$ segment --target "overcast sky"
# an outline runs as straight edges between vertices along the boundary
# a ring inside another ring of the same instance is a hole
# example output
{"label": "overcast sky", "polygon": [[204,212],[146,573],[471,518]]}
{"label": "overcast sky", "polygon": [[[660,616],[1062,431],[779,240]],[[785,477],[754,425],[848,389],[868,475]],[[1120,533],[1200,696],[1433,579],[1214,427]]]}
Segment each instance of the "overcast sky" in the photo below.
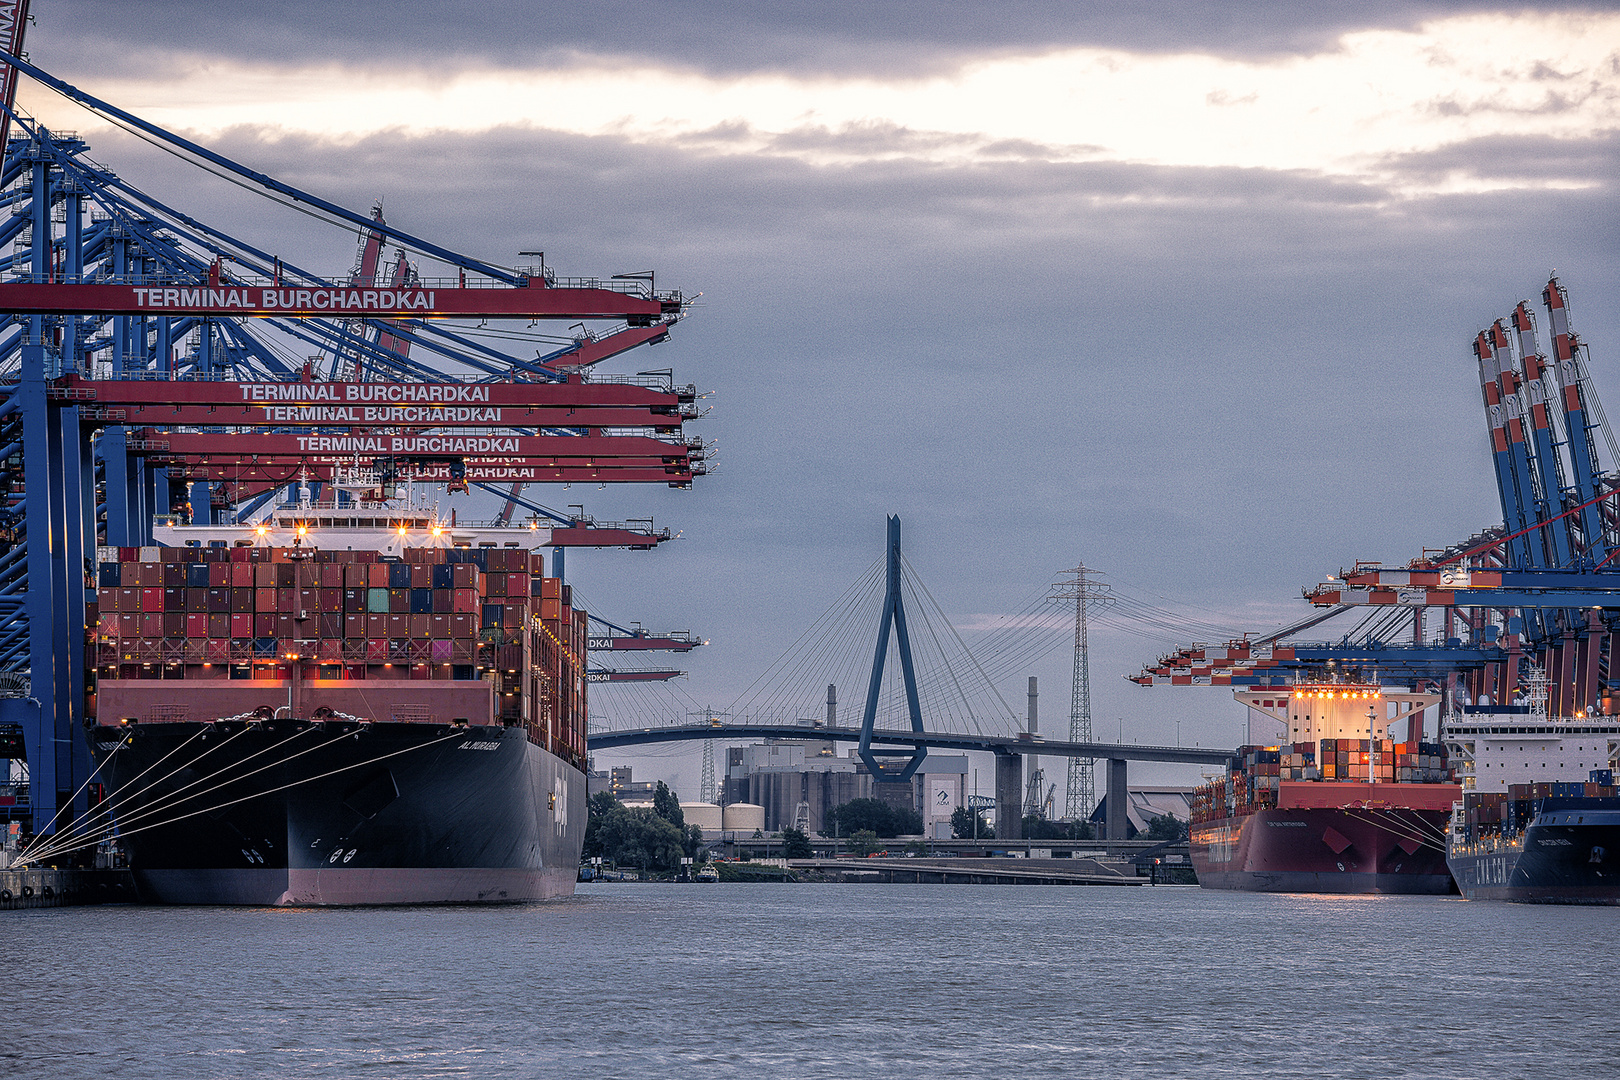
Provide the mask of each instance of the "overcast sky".
{"label": "overcast sky", "polygon": [[[577,553],[569,576],[609,618],[692,630],[713,644],[674,663],[691,674],[665,697],[599,695],[604,710],[726,708],[881,554],[885,513],[902,515],[908,556],[954,622],[989,625],[1081,559],[1133,593],[1240,632],[1303,617],[1299,588],[1359,559],[1398,564],[1500,521],[1470,345],[1474,332],[1561,274],[1601,392],[1620,396],[1615,170],[1620,126],[1620,14],[1613,6],[1345,3],[1322,15],[1301,4],[517,4],[39,3],[26,48],[51,73],[358,211],[384,197],[391,223],[496,263],[536,248],[565,276],[657,268],[660,285],[704,295],[667,344],[625,358],[622,371],[665,367],[713,392],[711,416],[692,428],[719,443],[717,467],[690,490],[543,491],[540,498],[609,519],[652,516],[683,534],[656,552]],[[314,233],[25,84],[19,101],[51,124],[85,134],[97,159],[174,204],[335,275],[351,264],[352,238]],[[1123,680],[1177,642],[1100,629],[1092,643],[1097,734],[1232,745],[1243,713],[1224,690],[1139,689]],[[1042,679],[1044,730],[1066,727],[1070,657],[1061,649],[1028,668]],[[697,749],[635,757],[639,777],[670,779],[696,797]],[[1197,769],[1139,768],[1141,780],[1195,780]],[[1021,709],[1022,675],[1000,688]]]}

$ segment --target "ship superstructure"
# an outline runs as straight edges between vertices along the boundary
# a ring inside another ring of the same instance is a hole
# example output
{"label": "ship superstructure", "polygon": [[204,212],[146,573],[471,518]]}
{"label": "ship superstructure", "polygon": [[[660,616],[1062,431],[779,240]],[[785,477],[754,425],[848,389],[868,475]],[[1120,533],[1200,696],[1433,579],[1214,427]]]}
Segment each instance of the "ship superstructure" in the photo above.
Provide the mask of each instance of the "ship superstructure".
{"label": "ship superstructure", "polygon": [[[1190,827],[1191,854],[1201,886],[1249,891],[1360,893],[1446,893],[1452,885],[1444,863],[1444,829],[1449,807],[1461,790],[1453,781],[1444,746],[1423,741],[1423,714],[1440,702],[1440,696],[1387,689],[1376,684],[1325,682],[1235,692],[1236,699],[1261,716],[1281,725],[1288,739],[1272,745],[1242,747],[1223,773],[1195,790]],[[1402,724],[1408,734],[1400,742],[1391,738],[1391,725]]]}

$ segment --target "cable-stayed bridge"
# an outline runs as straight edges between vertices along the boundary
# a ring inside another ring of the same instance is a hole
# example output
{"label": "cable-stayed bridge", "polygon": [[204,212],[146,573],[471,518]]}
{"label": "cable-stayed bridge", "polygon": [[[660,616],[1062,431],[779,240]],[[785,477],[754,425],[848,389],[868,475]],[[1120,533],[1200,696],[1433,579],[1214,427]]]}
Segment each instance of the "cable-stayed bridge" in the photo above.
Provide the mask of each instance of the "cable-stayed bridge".
{"label": "cable-stayed bridge", "polygon": [[[1021,838],[1025,756],[1080,758],[1108,761],[1107,814],[1111,838],[1124,838],[1127,761],[1222,764],[1233,750],[1108,743],[1044,741],[1031,734],[995,688],[996,680],[1020,671],[1067,641],[1065,617],[1051,609],[1044,594],[1009,620],[1004,636],[977,655],[970,650],[900,550],[898,518],[890,518],[888,551],[720,716],[742,718],[686,723],[621,714],[605,725],[594,718],[588,745],[592,751],[689,740],[791,738],[852,742],[873,776],[880,782],[909,781],[930,748],[989,752],[995,756],[997,815],[1003,839]],[[865,684],[867,690],[858,724],[839,723],[834,687]],[[804,705],[818,697],[827,688],[826,719],[803,721]],[[1130,622],[1141,624],[1145,610],[1160,618],[1169,614],[1138,603]]]}

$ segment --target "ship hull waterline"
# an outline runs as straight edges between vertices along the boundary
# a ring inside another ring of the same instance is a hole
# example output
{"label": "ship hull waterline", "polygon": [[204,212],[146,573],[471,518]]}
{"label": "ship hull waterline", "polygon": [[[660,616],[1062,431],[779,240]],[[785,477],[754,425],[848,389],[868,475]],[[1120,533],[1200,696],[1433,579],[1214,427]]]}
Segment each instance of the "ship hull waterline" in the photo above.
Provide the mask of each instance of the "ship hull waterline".
{"label": "ship hull waterline", "polygon": [[1443,811],[1405,808],[1306,808],[1264,809],[1242,816],[1192,826],[1190,855],[1201,887],[1239,891],[1351,894],[1447,895],[1456,891],[1445,861],[1444,829],[1448,817]]}
{"label": "ship hull waterline", "polygon": [[280,906],[519,903],[572,894],[585,823],[585,778],[579,770],[527,740],[521,728],[463,727],[407,723],[328,725],[282,721],[248,727],[175,723],[97,730],[91,741],[107,777],[108,803],[131,862],[140,897],[148,903]]}
{"label": "ship hull waterline", "polygon": [[1522,848],[1505,847],[1499,850],[1454,848],[1448,862],[1463,896],[1468,899],[1538,904],[1620,906],[1620,813],[1609,811],[1581,816],[1607,820],[1592,822],[1531,825],[1525,832]]}

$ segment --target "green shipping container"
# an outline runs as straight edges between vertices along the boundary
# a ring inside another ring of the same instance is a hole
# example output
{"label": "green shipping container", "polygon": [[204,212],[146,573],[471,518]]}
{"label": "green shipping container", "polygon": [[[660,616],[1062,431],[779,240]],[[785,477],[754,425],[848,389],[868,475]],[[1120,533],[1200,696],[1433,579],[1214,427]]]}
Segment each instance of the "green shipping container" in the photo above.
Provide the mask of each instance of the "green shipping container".
{"label": "green shipping container", "polygon": [[372,613],[381,613],[385,614],[389,612],[389,592],[388,588],[370,587],[368,591],[368,601],[367,610]]}

